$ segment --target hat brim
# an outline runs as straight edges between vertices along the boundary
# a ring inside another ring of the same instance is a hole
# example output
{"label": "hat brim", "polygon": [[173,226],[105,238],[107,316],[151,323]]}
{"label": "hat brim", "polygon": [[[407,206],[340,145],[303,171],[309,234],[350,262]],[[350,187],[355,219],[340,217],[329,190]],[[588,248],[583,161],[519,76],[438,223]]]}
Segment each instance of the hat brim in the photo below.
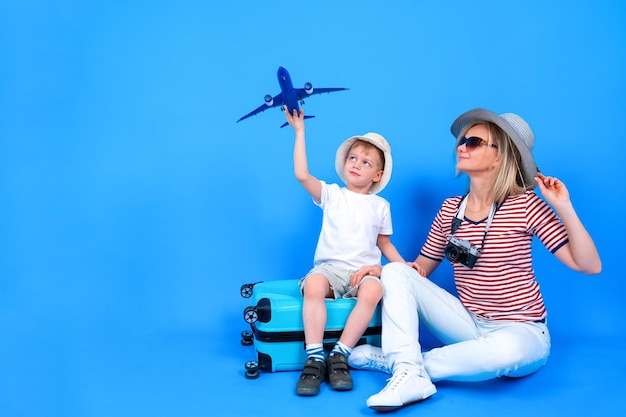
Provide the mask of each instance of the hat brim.
{"label": "hat brim", "polygon": [[[382,144],[373,137],[369,136],[372,133],[366,133],[365,135],[359,136],[354,136],[344,141],[339,147],[336,154],[335,168],[337,173],[343,182],[347,184],[347,179],[344,174],[343,169],[348,152],[355,141],[360,140],[370,143],[382,151],[384,156],[384,163],[383,174],[380,180],[372,185],[370,191],[372,194],[376,194],[383,190],[390,180],[392,171],[393,163],[390,149],[388,143]],[[381,135],[375,134],[384,140],[385,140]],[[384,145],[388,146],[386,149]]]}
{"label": "hat brim", "polygon": [[510,136],[521,156],[522,164],[521,168],[524,181],[527,186],[532,189],[536,186],[535,178],[538,172],[534,158],[531,151],[513,126],[508,121],[497,114],[485,109],[478,108],[467,112],[458,117],[451,126],[451,132],[456,139],[459,139],[459,136],[466,127],[476,122],[483,121],[491,122],[498,126]]}

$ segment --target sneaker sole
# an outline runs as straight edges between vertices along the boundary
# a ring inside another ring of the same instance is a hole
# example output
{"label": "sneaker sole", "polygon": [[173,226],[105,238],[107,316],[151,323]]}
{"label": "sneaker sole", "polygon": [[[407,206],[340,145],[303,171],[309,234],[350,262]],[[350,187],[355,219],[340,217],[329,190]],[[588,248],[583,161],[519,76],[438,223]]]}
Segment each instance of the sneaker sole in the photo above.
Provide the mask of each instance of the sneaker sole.
{"label": "sneaker sole", "polygon": [[394,411],[402,407],[403,407],[403,405],[401,406],[370,406],[369,408],[378,412],[389,412]]}
{"label": "sneaker sole", "polygon": [[388,412],[396,410],[408,405],[414,404],[420,402],[421,402],[431,397],[436,391],[424,398],[404,403],[402,405],[380,406],[373,405],[368,407],[378,412]]}
{"label": "sneaker sole", "polygon": [[353,389],[353,385],[340,385],[332,386],[331,384],[331,388],[334,390],[339,391],[348,391]]}
{"label": "sneaker sole", "polygon": [[296,394],[302,396],[313,396],[318,395],[320,391],[300,391],[296,390]]}

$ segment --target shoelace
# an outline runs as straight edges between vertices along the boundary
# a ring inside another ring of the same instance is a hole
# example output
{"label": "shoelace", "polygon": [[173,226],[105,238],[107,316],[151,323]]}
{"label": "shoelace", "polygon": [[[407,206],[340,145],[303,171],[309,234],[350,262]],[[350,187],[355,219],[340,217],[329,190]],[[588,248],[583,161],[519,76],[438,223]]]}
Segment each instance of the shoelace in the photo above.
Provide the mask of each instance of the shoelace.
{"label": "shoelace", "polygon": [[388,372],[389,367],[388,369],[384,355],[381,355],[377,353],[372,353],[371,355],[370,364],[373,368]]}
{"label": "shoelace", "polygon": [[396,389],[406,378],[408,376],[408,372],[404,371],[394,373],[391,378],[387,379],[388,383],[383,390],[384,391],[388,390],[392,391]]}

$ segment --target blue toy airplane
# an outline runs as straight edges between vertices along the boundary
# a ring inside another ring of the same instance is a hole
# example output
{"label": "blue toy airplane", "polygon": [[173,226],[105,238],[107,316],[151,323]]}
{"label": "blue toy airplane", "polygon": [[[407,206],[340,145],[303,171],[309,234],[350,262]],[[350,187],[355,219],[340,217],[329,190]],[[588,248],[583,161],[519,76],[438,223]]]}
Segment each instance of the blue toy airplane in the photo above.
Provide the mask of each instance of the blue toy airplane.
{"label": "blue toy airplane", "polygon": [[[290,75],[284,67],[280,66],[277,72],[278,82],[282,92],[273,97],[269,94],[264,97],[265,103],[256,109],[237,120],[237,122],[245,119],[262,112],[267,109],[279,106],[287,106],[288,111],[292,113],[295,108],[299,114],[300,110],[298,104],[304,104],[304,98],[315,94],[328,93],[337,91],[348,90],[348,88],[314,88],[310,82],[305,83],[304,88],[294,88]],[[305,115],[305,119],[312,118],[316,116]],[[289,123],[284,123],[281,128],[287,125]]]}

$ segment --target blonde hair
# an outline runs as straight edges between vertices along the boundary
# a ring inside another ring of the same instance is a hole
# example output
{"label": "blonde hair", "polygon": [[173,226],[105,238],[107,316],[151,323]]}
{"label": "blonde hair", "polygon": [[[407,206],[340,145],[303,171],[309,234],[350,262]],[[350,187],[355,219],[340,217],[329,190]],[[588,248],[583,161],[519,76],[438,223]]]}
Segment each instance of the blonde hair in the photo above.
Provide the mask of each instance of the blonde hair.
{"label": "blonde hair", "polygon": [[495,178],[491,192],[492,200],[498,205],[502,203],[508,195],[514,196],[522,194],[527,190],[532,188],[532,185],[524,183],[521,167],[522,165],[521,156],[517,148],[508,134],[494,123],[484,121],[480,121],[469,125],[464,128],[457,139],[457,146],[461,138],[463,138],[469,129],[477,125],[482,125],[486,127],[488,131],[488,143],[493,144],[497,146],[497,153],[500,163],[496,168]]}

